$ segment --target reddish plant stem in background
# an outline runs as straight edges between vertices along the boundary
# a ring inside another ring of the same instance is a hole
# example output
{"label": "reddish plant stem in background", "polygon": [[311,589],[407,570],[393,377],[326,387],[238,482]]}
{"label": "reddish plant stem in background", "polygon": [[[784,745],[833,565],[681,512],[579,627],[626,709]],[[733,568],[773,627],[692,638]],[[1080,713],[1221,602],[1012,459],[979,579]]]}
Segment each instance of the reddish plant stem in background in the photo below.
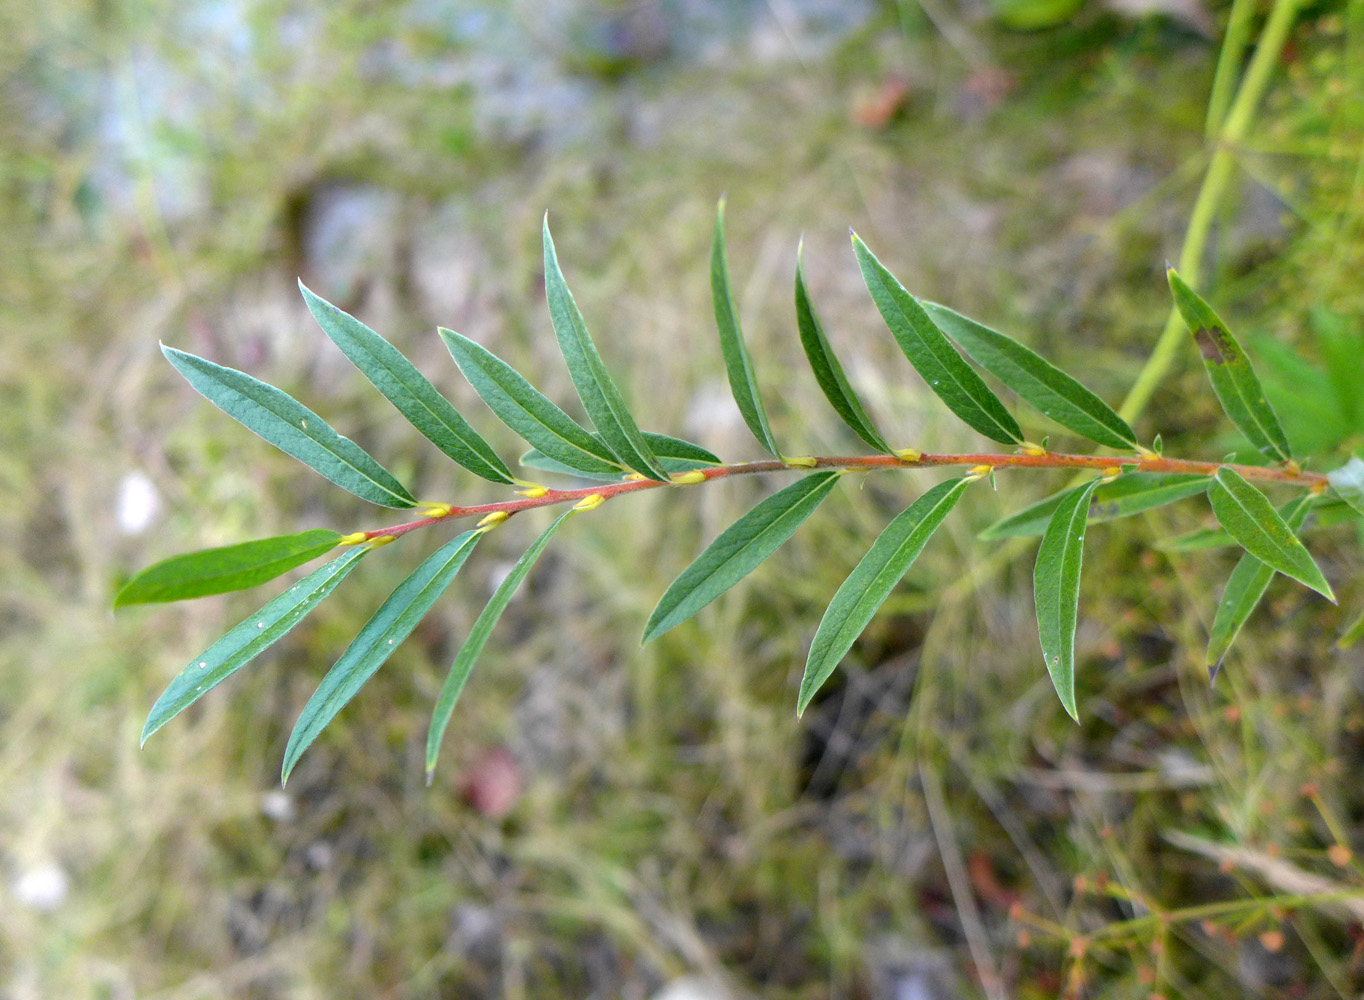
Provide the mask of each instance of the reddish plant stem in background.
{"label": "reddish plant stem in background", "polygon": [[[1160,457],[1110,457],[1053,453],[1031,454],[923,454],[914,462],[894,455],[846,456],[803,458],[796,463],[780,460],[767,460],[698,469],[707,481],[746,474],[787,471],[809,471],[817,468],[852,471],[959,466],[996,469],[1014,468],[1123,470],[1157,473],[1213,475],[1221,468],[1231,468],[1248,480],[1282,483],[1320,491],[1328,485],[1326,476],[1278,467],[1180,460]],[[511,515],[530,509],[579,501],[598,493],[605,501],[623,494],[680,484],[641,479],[612,482],[571,490],[546,489],[546,495],[466,507],[451,505],[449,513],[366,532],[367,538],[396,537],[439,522],[468,517],[481,517],[500,512]]]}

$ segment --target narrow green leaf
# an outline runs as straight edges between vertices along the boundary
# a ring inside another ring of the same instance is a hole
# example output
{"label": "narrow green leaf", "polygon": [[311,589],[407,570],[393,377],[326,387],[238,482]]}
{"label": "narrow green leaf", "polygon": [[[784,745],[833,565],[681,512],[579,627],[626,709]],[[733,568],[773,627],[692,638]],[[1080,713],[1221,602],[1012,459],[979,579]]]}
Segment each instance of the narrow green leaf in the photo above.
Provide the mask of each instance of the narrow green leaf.
{"label": "narrow green leaf", "polygon": [[1072,431],[1100,444],[1119,449],[1134,449],[1138,446],[1135,434],[1127,423],[1099,397],[1031,350],[1009,337],[938,304],[925,302],[922,307],[944,333],[967,351],[975,361],[1046,416]]}
{"label": "narrow green leaf", "polygon": [[587,414],[616,457],[630,469],[655,480],[666,481],[668,477],[658,466],[622,396],[607,370],[592,340],[559,266],[546,215],[543,224],[544,259],[546,292],[553,327],[570,374]]}
{"label": "narrow green leaf", "polygon": [[[1153,546],[1163,551],[1174,552],[1200,551],[1233,546],[1237,544],[1223,528],[1202,528],[1167,538],[1156,540]],[[1315,527],[1324,527],[1332,523],[1339,523],[1340,515],[1348,511],[1343,505],[1330,501],[1323,497],[1309,497],[1310,513],[1315,515]],[[1296,497],[1277,508],[1279,514],[1287,523],[1300,498]]]}
{"label": "narrow green leaf", "polygon": [[1197,344],[1213,388],[1227,415],[1255,448],[1272,459],[1286,462],[1291,456],[1287,440],[1246,355],[1225,324],[1204,300],[1195,293],[1172,268],[1167,275],[1176,306]]}
{"label": "narrow green leaf", "polygon": [[205,651],[193,659],[171,683],[152,707],[141,735],[142,745],[156,731],[236,671],[283,637],[328,596],[368,550],[364,547],[355,547],[316,570],[237,625]]}
{"label": "narrow green leaf", "polygon": [[802,713],[915,560],[957,501],[971,479],[964,477],[940,483],[925,493],[886,527],[838,590],[825,612],[811,645],[798,697],[798,716]]}
{"label": "narrow green leaf", "polygon": [[1358,513],[1364,514],[1364,460],[1353,456],[1344,466],[1328,473],[1327,478],[1332,490],[1337,497]]}
{"label": "narrow green leaf", "polygon": [[1209,501],[1219,522],[1232,538],[1248,552],[1273,569],[1293,578],[1335,602],[1333,592],[1311,556],[1263,494],[1232,469],[1224,466],[1208,484]]}
{"label": "narrow green leaf", "polygon": [[328,529],[314,529],[297,534],[280,536],[180,555],[154,564],[132,577],[120,590],[114,600],[114,608],[137,604],[175,601],[247,589],[268,581],[334,548],[342,536]]}
{"label": "narrow green leaf", "polygon": [[915,369],[948,407],[969,425],[992,440],[1010,444],[1021,443],[1024,438],[1018,424],[980,377],[958,353],[921,305],[880,262],[854,233],[853,244],[865,282],[877,307],[902,350]]}
{"label": "narrow green leaf", "polygon": [[818,507],[834,488],[838,477],[835,472],[819,472],[810,474],[762,501],[728,527],[671,584],[650,616],[641,641],[642,646],[691,617],[738,582],[775,552]]}
{"label": "narrow green leaf", "polygon": [[795,283],[795,306],[801,342],[819,386],[834,409],[849,427],[866,443],[879,451],[890,453],[892,450],[872,423],[846,377],[844,371],[829,342],[808,293],[803,270],[803,246],[798,250]]}
{"label": "narrow green leaf", "polygon": [[[720,460],[709,451],[691,443],[665,435],[644,432],[644,436],[658,460],[660,467],[670,474],[720,464]],[[586,472],[571,468],[534,449],[523,454],[519,460],[521,465],[543,471],[569,476],[607,481],[618,481],[623,471],[616,467],[607,473]]]}
{"label": "narrow green leaf", "polygon": [[538,451],[580,474],[618,476],[623,472],[610,448],[575,422],[561,409],[537,390],[511,366],[471,339],[441,327],[439,333],[460,370],[486,404],[508,426]]}
{"label": "narrow green leaf", "polygon": [[[1206,492],[1208,476],[1184,474],[1128,473],[1097,488],[1089,513],[1090,523],[1112,520],[1131,515]],[[1013,537],[1029,537],[1043,534],[1055,511],[1069,490],[1045,498],[996,522],[980,533],[979,537],[985,541]]]}
{"label": "narrow green leaf", "polygon": [[514,479],[506,466],[486,442],[400,351],[368,326],[315,294],[299,281],[299,288],[311,313],[328,336],[384,396],[426,437],[455,462],[476,475],[495,483],[510,484]]}
{"label": "narrow green leaf", "polygon": [[338,434],[323,419],[284,392],[239,371],[221,366],[162,344],[162,350],[169,362],[208,400],[273,445],[317,471],[333,483],[372,503],[393,508],[413,507],[417,500],[389,473],[350,439]]}
{"label": "narrow green leaf", "polygon": [[1086,521],[1085,512],[1100,481],[1094,481],[1063,494],[1043,537],[1034,569],[1034,592],[1040,640],[1045,663],[1057,693],[1068,714],[1078,722],[1074,683],[1074,641],[1078,617],[1079,587]]}
{"label": "narrow green leaf", "polygon": [[[1215,614],[1205,661],[1210,670],[1210,679],[1214,680],[1220,670],[1224,656],[1241,629],[1262,598],[1276,571],[1247,552],[1240,559],[1229,577]],[[1295,498],[1285,506],[1284,520],[1290,530],[1294,532],[1301,528],[1308,514],[1313,499],[1309,493]]]}
{"label": "narrow green leaf", "polygon": [[1337,642],[1338,648],[1348,648],[1364,637],[1364,613],[1361,613],[1357,619],[1343,632]]}
{"label": "narrow green leaf", "polygon": [[426,753],[427,785],[431,783],[442,739],[456,703],[478,658],[494,628],[514,594],[558,529],[575,511],[570,509],[559,516],[534,542],[499,585],[490,600],[476,620],[452,664],[437,700],[428,734]]}
{"label": "narrow green leaf", "polygon": [[772,455],[781,457],[772,433],[740,326],[729,275],[724,227],[724,199],[717,204],[710,264],[710,274],[714,311],[723,358],[732,394],[747,425],[762,446]]}
{"label": "narrow green leaf", "polygon": [[441,547],[400,584],[369,620],[325,676],[301,713],[286,747],[281,778],[285,782],[303,752],[408,636],[451,582],[471,553],[483,530],[475,529],[460,534]]}

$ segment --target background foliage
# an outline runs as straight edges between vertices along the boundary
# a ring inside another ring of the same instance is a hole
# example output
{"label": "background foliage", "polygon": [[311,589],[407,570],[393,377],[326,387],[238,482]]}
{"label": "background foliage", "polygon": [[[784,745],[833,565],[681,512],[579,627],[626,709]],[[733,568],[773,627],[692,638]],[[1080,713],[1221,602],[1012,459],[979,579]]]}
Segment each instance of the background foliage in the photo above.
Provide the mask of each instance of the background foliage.
{"label": "background foliage", "polygon": [[[891,444],[968,445],[973,437],[913,388],[845,250],[851,224],[911,288],[1013,332],[1114,400],[1133,382],[1167,313],[1161,263],[1176,256],[1203,169],[1207,104],[1227,9],[1132,19],[1093,6],[1041,34],[1010,34],[972,9],[861,4],[560,6],[344,3],[313,9],[261,0],[233,5],[6,3],[1,31],[4,227],[0,258],[3,598],[0,613],[0,992],[27,996],[330,996],[344,990],[394,996],[646,996],[684,971],[718,975],[766,997],[892,996],[897,983],[976,994],[991,969],[1014,995],[1132,995],[1158,973],[1170,994],[1334,996],[1359,991],[1357,903],[1276,909],[1254,902],[1305,875],[1356,890],[1361,653],[1334,650],[1320,600],[1279,581],[1209,691],[1202,659],[1216,595],[1232,565],[1151,552],[1148,542],[1193,527],[1171,509],[1090,532],[1081,634],[1083,726],[1071,724],[1035,665],[1029,561],[997,558],[973,533],[1056,484],[1022,476],[956,513],[800,725],[790,713],[807,627],[912,486],[891,478],[833,500],[744,587],[640,652],[636,636],[655,599],[702,545],[774,484],[740,483],[618,505],[610,527],[586,519],[541,561],[463,700],[436,789],[421,789],[424,724],[450,653],[502,573],[548,520],[489,535],[480,562],[294,771],[286,798],[273,789],[288,728],[334,652],[439,539],[338,594],[274,653],[138,752],[145,710],[176,668],[259,600],[224,596],[113,620],[108,596],[129,569],[188,549],[354,521],[357,505],[200,404],[154,350],[161,338],[296,391],[425,496],[450,494],[450,463],[411,435],[316,330],[297,297],[295,277],[386,333],[431,376],[452,371],[436,323],[474,335],[570,400],[537,283],[541,213],[550,207],[578,302],[649,427],[674,428],[728,456],[750,447],[713,346],[706,269],[715,194],[728,191],[734,287],[776,435],[814,453],[848,445],[804,366],[789,302],[789,253],[802,229],[812,295],[862,397]],[[1304,10],[1217,212],[1202,285],[1248,343],[1280,353],[1269,391],[1281,413],[1310,414],[1335,394],[1324,418],[1283,420],[1296,451],[1360,446],[1359,412],[1330,345],[1359,335],[1364,217],[1359,4]],[[1202,453],[1225,425],[1188,349],[1150,402],[1171,453]],[[1349,525],[1324,526],[1312,543],[1345,602],[1361,599]],[[1074,962],[1074,934],[1116,942]],[[1066,930],[1008,919],[1014,903]],[[1151,907],[1189,918],[1151,923]]]}

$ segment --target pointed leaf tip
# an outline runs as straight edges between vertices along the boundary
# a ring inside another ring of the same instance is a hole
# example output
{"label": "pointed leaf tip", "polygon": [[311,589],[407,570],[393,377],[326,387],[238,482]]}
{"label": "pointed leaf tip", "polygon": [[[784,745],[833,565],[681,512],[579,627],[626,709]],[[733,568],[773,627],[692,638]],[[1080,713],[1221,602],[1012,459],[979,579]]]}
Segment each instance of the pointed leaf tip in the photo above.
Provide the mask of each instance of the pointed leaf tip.
{"label": "pointed leaf tip", "polygon": [[1034,572],[1034,594],[1040,641],[1046,667],[1061,703],[1073,720],[1079,721],[1075,692],[1074,663],[1074,643],[1078,620],[1079,589],[1087,511],[1093,494],[1103,480],[1094,480],[1062,495],[1046,529],[1036,560]]}
{"label": "pointed leaf tip", "polygon": [[1250,554],[1273,569],[1296,580],[1335,603],[1333,591],[1310,554],[1264,495],[1232,468],[1223,466],[1208,484],[1208,498],[1217,519],[1230,536]]}

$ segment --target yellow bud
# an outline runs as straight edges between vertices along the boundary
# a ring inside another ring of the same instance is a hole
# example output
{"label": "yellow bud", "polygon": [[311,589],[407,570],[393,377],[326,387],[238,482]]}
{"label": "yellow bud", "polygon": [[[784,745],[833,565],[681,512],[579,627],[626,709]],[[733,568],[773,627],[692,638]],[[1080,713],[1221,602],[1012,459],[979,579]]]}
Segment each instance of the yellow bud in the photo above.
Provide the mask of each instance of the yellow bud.
{"label": "yellow bud", "polygon": [[368,533],[363,531],[347,535],[341,538],[337,544],[340,546],[351,546],[360,544],[366,541],[369,537]]}
{"label": "yellow bud", "polygon": [[987,464],[983,464],[972,467],[968,471],[964,477],[974,481],[988,476],[993,471],[993,467]]}
{"label": "yellow bud", "polygon": [[1123,470],[1119,465],[1101,470],[1101,477],[1104,482],[1111,482],[1117,479],[1122,474]]}
{"label": "yellow bud", "polygon": [[510,515],[505,511],[495,511],[488,514],[477,523],[476,528],[491,528],[496,526],[507,520]]}
{"label": "yellow bud", "polygon": [[679,473],[673,473],[670,478],[673,483],[677,485],[689,485],[698,484],[706,481],[706,476],[704,472],[698,469]]}
{"label": "yellow bud", "polygon": [[532,487],[516,491],[518,495],[528,498],[535,499],[541,498],[547,495],[549,491],[546,487],[537,485]]}
{"label": "yellow bud", "polygon": [[629,482],[642,481],[649,477],[637,472],[630,472],[623,477],[625,481]]}
{"label": "yellow bud", "polygon": [[381,535],[371,538],[369,544],[369,548],[377,548],[392,543],[396,540],[395,536],[389,535]]}
{"label": "yellow bud", "polygon": [[605,499],[600,493],[594,493],[584,498],[571,508],[576,511],[588,511],[593,510],[601,506]]}
{"label": "yellow bud", "polygon": [[805,468],[816,468],[818,463],[816,457],[806,456],[798,457],[784,457],[783,461],[788,467]]}
{"label": "yellow bud", "polygon": [[428,502],[421,503],[422,508],[420,512],[421,516],[435,519],[447,517],[451,514],[452,509],[450,504],[444,503]]}
{"label": "yellow bud", "polygon": [[919,462],[923,456],[922,452],[912,448],[904,448],[906,449],[897,450],[894,454],[903,461],[913,463]]}
{"label": "yellow bud", "polygon": [[1025,441],[1018,449],[1019,453],[1029,456],[1039,457],[1047,454],[1046,449],[1041,446],[1034,443]]}

